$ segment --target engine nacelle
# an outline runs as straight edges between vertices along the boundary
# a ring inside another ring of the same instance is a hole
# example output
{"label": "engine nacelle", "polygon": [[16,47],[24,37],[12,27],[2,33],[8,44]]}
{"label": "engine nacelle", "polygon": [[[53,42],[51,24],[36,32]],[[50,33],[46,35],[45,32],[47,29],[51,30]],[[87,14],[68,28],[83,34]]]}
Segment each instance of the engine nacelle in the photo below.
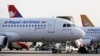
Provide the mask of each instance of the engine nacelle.
{"label": "engine nacelle", "polygon": [[6,36],[0,36],[0,48],[4,48],[7,44],[8,40]]}
{"label": "engine nacelle", "polygon": [[2,36],[6,36],[8,40],[8,42],[14,42],[20,40],[20,35],[15,32],[0,32],[1,37]]}
{"label": "engine nacelle", "polygon": [[83,44],[86,45],[91,45],[92,44],[92,40],[90,39],[83,39]]}

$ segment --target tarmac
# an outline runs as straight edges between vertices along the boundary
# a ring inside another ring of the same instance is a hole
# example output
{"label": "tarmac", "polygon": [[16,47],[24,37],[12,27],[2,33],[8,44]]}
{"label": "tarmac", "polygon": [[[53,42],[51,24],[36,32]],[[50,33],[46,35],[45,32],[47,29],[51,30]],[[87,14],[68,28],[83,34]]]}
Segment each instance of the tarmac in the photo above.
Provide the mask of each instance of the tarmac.
{"label": "tarmac", "polygon": [[52,51],[36,51],[33,49],[27,50],[29,51],[25,50],[21,50],[23,51],[17,50],[18,51],[15,50],[11,51],[7,49],[3,49],[0,53],[0,56],[100,56],[99,54],[80,54],[76,52],[68,53],[67,53],[64,51],[61,53],[52,54]]}

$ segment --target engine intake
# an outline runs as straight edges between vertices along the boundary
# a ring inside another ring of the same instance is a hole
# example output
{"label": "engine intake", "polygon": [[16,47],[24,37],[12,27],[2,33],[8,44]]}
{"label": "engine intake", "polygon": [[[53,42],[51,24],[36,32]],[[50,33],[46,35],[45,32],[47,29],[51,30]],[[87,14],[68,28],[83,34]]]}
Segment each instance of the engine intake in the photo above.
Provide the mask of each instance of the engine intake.
{"label": "engine intake", "polygon": [[83,39],[83,44],[86,45],[92,45],[93,41],[90,39]]}
{"label": "engine intake", "polygon": [[7,44],[8,40],[6,36],[0,36],[0,48],[5,48],[5,47]]}

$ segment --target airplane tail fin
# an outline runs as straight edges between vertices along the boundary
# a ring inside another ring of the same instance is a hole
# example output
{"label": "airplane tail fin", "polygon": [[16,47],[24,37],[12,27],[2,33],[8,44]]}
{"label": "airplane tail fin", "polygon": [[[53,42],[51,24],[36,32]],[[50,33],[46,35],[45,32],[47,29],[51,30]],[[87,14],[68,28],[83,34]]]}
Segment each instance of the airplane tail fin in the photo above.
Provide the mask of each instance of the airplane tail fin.
{"label": "airplane tail fin", "polygon": [[23,16],[19,13],[19,12],[14,5],[9,5],[8,8],[10,18],[19,18]]}
{"label": "airplane tail fin", "polygon": [[87,16],[82,14],[83,15],[79,15],[81,16],[82,26],[85,27],[94,27],[94,25],[89,19]]}

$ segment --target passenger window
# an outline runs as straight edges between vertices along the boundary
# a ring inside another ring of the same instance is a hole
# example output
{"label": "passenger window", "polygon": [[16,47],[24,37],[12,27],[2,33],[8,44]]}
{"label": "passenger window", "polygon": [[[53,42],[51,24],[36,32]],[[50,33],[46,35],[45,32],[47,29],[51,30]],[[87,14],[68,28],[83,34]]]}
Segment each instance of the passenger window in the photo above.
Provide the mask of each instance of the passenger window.
{"label": "passenger window", "polygon": [[43,26],[42,24],[41,27]]}
{"label": "passenger window", "polygon": [[10,25],[7,26],[10,27]]}
{"label": "passenger window", "polygon": [[28,26],[31,27],[31,25]]}
{"label": "passenger window", "polygon": [[4,25],[1,26],[4,27]]}
{"label": "passenger window", "polygon": [[[16,27],[16,25],[13,26]],[[8,26],[9,26],[9,25],[8,24]]]}
{"label": "passenger window", "polygon": [[24,24],[23,27],[25,26]]}
{"label": "passenger window", "polygon": [[19,25],[16,26],[19,27]]}
{"label": "passenger window", "polygon": [[67,25],[68,24],[63,24],[63,27],[66,27]]}
{"label": "passenger window", "polygon": [[46,25],[43,26],[46,27]]}
{"label": "passenger window", "polygon": [[28,26],[27,24],[26,27]]}
{"label": "passenger window", "polygon": [[10,26],[13,27],[13,25]]}
{"label": "passenger window", "polygon": [[31,26],[34,27],[34,25]]}
{"label": "passenger window", "polygon": [[38,27],[40,26],[39,24]]}
{"label": "passenger window", "polygon": [[22,25],[19,26],[22,27]]}
{"label": "passenger window", "polygon": [[37,27],[37,25],[33,25],[36,27]]}

